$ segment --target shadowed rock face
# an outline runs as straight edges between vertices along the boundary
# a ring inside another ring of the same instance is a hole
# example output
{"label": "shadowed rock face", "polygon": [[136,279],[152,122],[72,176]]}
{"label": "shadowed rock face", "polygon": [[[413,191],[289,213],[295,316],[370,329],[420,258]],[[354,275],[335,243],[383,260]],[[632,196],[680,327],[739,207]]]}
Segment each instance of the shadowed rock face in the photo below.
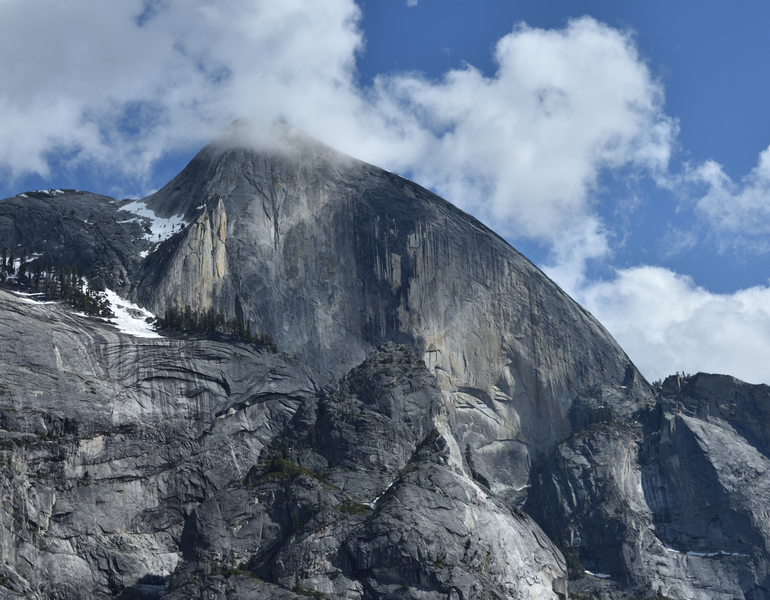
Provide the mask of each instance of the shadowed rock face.
{"label": "shadowed rock face", "polygon": [[90,273],[97,282],[116,290],[130,287],[133,273],[138,270],[143,260],[142,254],[153,246],[146,238],[148,219],[119,210],[129,201],[120,202],[108,197],[76,190],[56,190],[52,191],[29,192],[0,202],[0,246],[4,246],[18,257],[20,252],[42,254],[50,264],[67,264]]}
{"label": "shadowed rock face", "polygon": [[[11,249],[80,267],[99,282],[161,313],[169,303],[222,310],[274,338],[283,355],[220,335],[207,339],[180,335],[150,340],[127,337],[101,321],[81,317],[56,304],[39,305],[0,290],[0,597],[49,598],[259,597],[290,598],[311,593],[350,598],[567,598],[566,569],[572,590],[604,598],[757,599],[769,598],[770,391],[723,376],[670,377],[659,391],[651,389],[603,327],[515,250],[478,222],[412,182],[337,153],[282,125],[255,144],[246,125],[236,124],[164,188],[144,201],[165,222],[126,211],[138,205],[74,190],[31,192],[0,202],[0,240]],[[166,239],[156,233],[175,219],[182,224]]]}
{"label": "shadowed rock face", "polygon": [[[656,407],[624,419],[614,411],[627,392],[613,388],[597,390],[574,403],[580,425],[539,469],[525,508],[572,559],[573,574],[579,578],[571,587],[582,592],[621,594],[618,586],[675,598],[699,599],[770,598],[770,521],[767,514],[770,495],[770,466],[766,433],[766,416],[770,406],[770,388],[765,385],[750,385],[727,376],[700,374],[689,378],[668,377]],[[582,576],[575,565],[578,558],[590,572],[611,575],[609,581]]]}

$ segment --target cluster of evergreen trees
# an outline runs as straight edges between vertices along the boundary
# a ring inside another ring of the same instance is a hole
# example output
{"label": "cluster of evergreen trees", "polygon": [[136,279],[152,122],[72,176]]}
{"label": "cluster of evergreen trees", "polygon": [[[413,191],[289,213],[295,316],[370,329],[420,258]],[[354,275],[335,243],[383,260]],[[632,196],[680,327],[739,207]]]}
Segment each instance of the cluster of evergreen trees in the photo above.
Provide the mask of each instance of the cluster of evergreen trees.
{"label": "cluster of evergreen trees", "polygon": [[87,314],[107,318],[114,316],[104,295],[96,289],[80,267],[63,264],[50,264],[44,257],[34,256],[29,257],[22,253],[17,256],[4,246],[0,251],[0,282],[20,286],[41,293],[45,299],[62,301]]}
{"label": "cluster of evergreen trees", "polygon": [[244,324],[241,320],[234,318],[227,320],[221,310],[217,311],[212,307],[205,309],[192,309],[189,304],[182,308],[178,303],[167,305],[163,318],[158,318],[157,323],[159,328],[169,331],[191,332],[198,333],[211,333],[218,332],[233,335],[248,343],[256,343],[277,353],[277,348],[270,334],[256,334],[252,331],[250,323]]}

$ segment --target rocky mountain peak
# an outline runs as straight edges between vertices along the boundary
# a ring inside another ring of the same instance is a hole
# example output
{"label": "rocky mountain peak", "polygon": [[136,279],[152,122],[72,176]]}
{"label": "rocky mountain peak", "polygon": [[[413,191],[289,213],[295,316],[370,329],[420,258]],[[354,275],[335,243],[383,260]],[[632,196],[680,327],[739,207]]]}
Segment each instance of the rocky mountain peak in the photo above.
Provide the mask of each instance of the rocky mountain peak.
{"label": "rocky mountain peak", "polygon": [[[341,155],[282,123],[255,136],[253,125],[237,122],[196,156],[181,174],[144,202],[159,214],[180,213],[191,224],[150,256],[134,293],[141,303],[161,314],[171,302],[198,308],[211,306],[249,325],[250,330],[271,336],[280,348],[333,377],[338,377],[383,343],[391,341],[415,347],[452,400],[454,421],[463,441],[478,449],[478,462],[498,493],[516,496],[515,490],[527,484],[534,455],[568,433],[571,402],[577,393],[603,381],[626,386],[640,408],[651,394],[649,386],[606,330],[531,263],[491,230],[422,187],[391,173]],[[214,215],[226,214],[225,234],[212,237]]]}
{"label": "rocky mountain peak", "polygon": [[285,122],[265,123],[251,119],[240,119],[235,121],[199,152],[185,168],[162,189],[145,199],[149,207],[162,217],[177,215],[183,216],[188,222],[196,216],[200,206],[219,196],[229,197],[230,186],[238,186],[243,176],[256,175],[266,170],[275,172],[276,176],[290,176],[291,171],[308,171],[328,177],[333,177],[341,171],[356,168],[366,168],[365,164],[332,149]]}

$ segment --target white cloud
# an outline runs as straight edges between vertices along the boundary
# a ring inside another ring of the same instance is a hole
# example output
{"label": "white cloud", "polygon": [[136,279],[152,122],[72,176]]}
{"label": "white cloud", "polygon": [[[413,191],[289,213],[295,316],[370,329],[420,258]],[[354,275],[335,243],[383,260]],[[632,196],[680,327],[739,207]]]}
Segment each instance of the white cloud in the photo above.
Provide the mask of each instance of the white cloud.
{"label": "white cloud", "polygon": [[754,251],[766,252],[770,250],[766,237],[770,230],[770,146],[760,153],[757,166],[737,185],[723,170],[722,166],[713,161],[707,161],[689,173],[687,179],[691,183],[707,185],[707,191],[696,203],[696,212],[707,220],[709,227],[716,233],[720,246],[750,246]]}
{"label": "white cloud", "polygon": [[406,4],[408,7],[412,7],[417,6],[418,2],[418,0],[406,0]]}
{"label": "white cloud", "polygon": [[663,92],[638,54],[630,36],[587,17],[570,22],[564,30],[544,30],[520,26],[499,41],[494,52],[500,68],[489,78],[471,66],[450,72],[438,83],[413,75],[397,75],[377,79],[378,107],[381,114],[407,114],[410,118],[393,119],[405,132],[414,127],[419,131],[404,137],[425,145],[404,153],[404,167],[411,169],[417,180],[436,189],[456,203],[488,221],[503,225],[504,233],[533,237],[553,243],[565,228],[575,224],[578,231],[587,229],[585,221],[595,219],[591,201],[602,169],[631,165],[655,174],[666,171],[677,126],[663,111]]}
{"label": "white cloud", "polygon": [[699,371],[729,374],[753,383],[770,383],[770,367],[766,358],[770,353],[770,287],[756,287],[729,294],[715,294],[695,285],[691,279],[660,267],[644,266],[618,271],[612,281],[585,284],[574,296],[606,326],[644,375],[651,381],[681,371],[695,374]]}
{"label": "white cloud", "polygon": [[586,270],[590,261],[596,261],[608,258],[610,250],[607,240],[607,236],[598,220],[594,218],[585,218],[577,224],[568,227],[564,227],[560,230],[561,236],[552,242],[551,265],[542,266],[545,273],[559,285],[569,294],[576,294],[586,283]]}
{"label": "white cloud", "polygon": [[288,0],[281,2],[234,0],[127,0],[118,4],[87,0],[59,3],[25,0],[6,0],[0,9],[0,111],[0,163],[12,176],[32,171],[47,175],[52,153],[142,180],[163,153],[203,143],[236,117],[255,115],[267,120],[281,117],[341,150],[414,177],[485,220],[499,224],[503,234],[527,235],[549,243],[564,237],[554,233],[569,226],[575,234],[597,228],[590,198],[601,170],[631,164],[654,173],[666,169],[676,124],[662,112],[663,92],[637,54],[632,37],[588,18],[571,21],[562,31],[519,27],[500,40],[494,52],[500,69],[489,78],[470,66],[450,72],[438,83],[410,73],[379,78],[370,91],[356,87],[355,58],[363,46],[359,9],[352,0]]}
{"label": "white cloud", "polygon": [[357,26],[360,11],[351,0],[261,2],[188,0],[102,2],[98,0],[75,0],[66,3],[23,0],[5,0],[0,7],[0,112],[0,165],[13,176],[33,171],[47,176],[51,154],[68,156],[74,162],[88,162],[134,178],[148,175],[154,163],[163,153],[203,143],[234,118],[248,114],[291,117],[303,122],[303,111],[319,118],[330,105],[341,111],[357,100],[351,85],[355,54],[362,42]]}

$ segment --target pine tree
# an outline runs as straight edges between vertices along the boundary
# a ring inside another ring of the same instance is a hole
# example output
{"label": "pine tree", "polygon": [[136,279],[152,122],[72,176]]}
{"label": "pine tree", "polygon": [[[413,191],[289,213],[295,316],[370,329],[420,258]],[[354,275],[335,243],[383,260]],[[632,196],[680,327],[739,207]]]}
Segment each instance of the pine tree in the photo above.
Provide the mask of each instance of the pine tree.
{"label": "pine tree", "polygon": [[26,279],[25,273],[26,269],[26,259],[23,253],[21,253],[19,259],[20,263],[16,275],[17,282],[22,284],[25,283]]}
{"label": "pine tree", "polygon": [[466,461],[471,472],[475,477],[475,466],[474,462],[471,448],[469,444],[466,444],[465,455]]}

